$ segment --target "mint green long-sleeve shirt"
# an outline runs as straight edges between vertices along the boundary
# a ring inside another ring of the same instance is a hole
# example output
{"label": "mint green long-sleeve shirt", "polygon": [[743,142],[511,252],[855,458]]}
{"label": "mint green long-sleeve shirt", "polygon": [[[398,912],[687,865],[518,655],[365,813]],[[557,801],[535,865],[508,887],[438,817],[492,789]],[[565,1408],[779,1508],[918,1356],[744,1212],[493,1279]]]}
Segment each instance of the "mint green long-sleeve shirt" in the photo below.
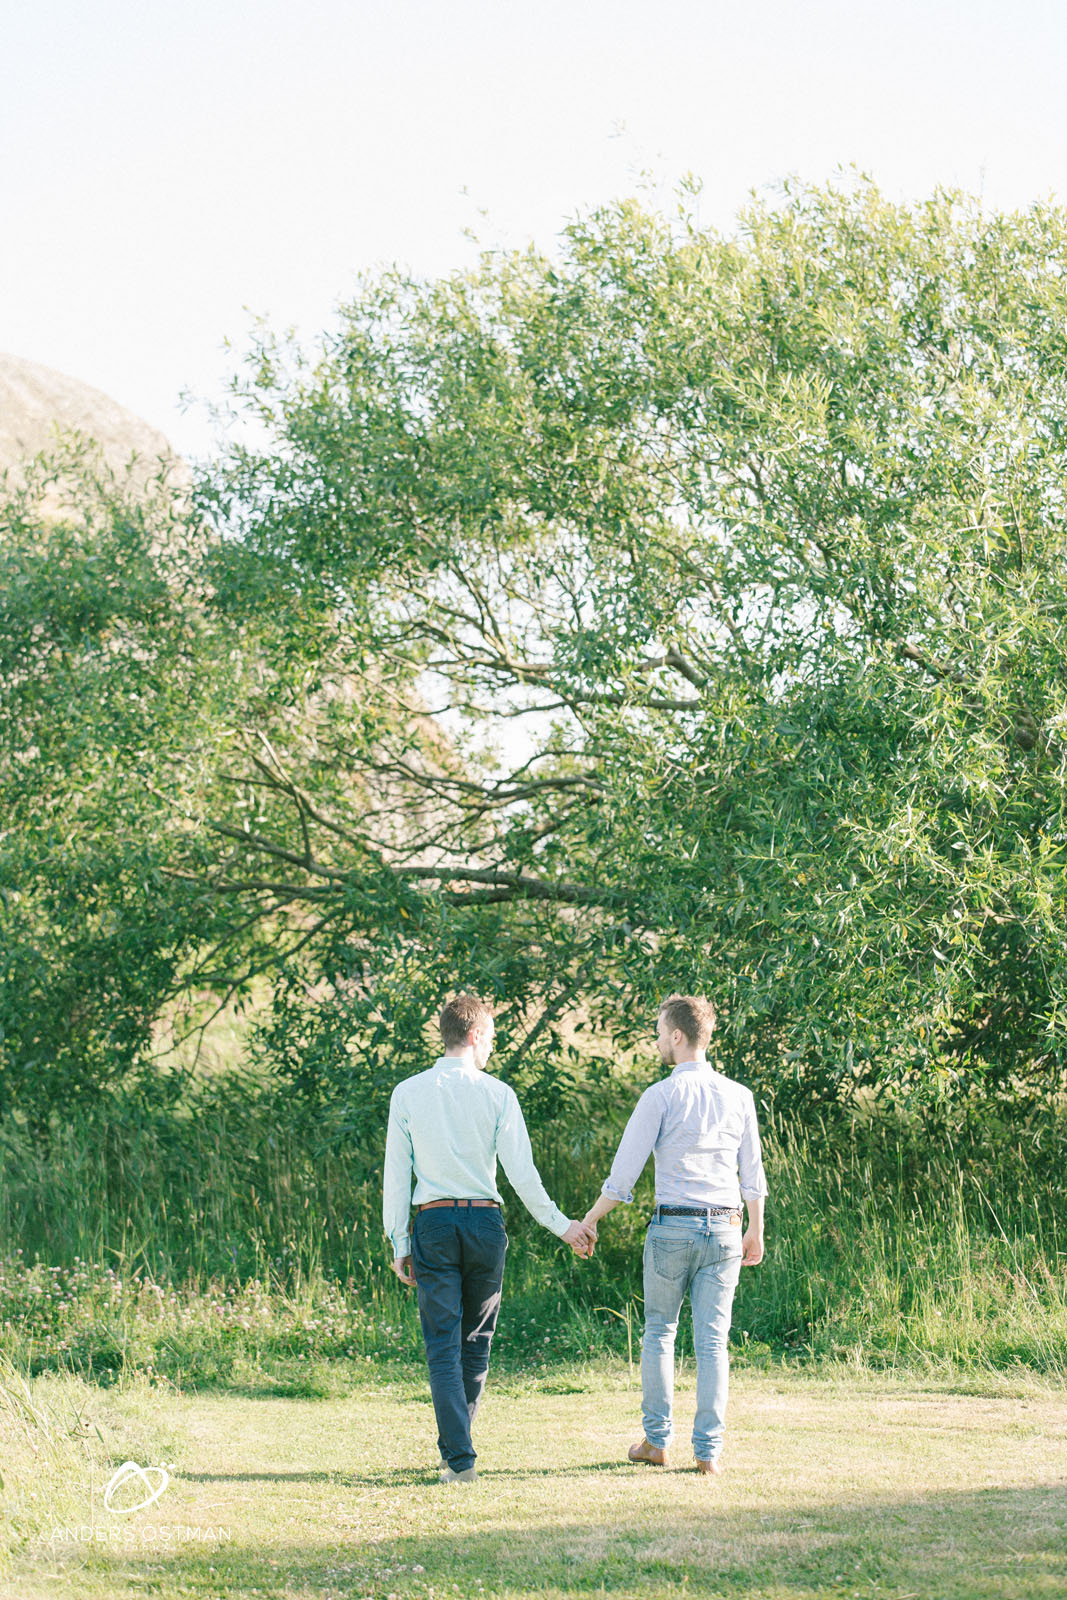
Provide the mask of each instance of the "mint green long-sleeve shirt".
{"label": "mint green long-sleeve shirt", "polygon": [[387,1131],[383,1191],[383,1223],[397,1259],[410,1254],[410,1206],[450,1197],[503,1201],[495,1183],[498,1156],[513,1187],[535,1219],[560,1237],[571,1223],[549,1197],[537,1171],[522,1111],[514,1091],[500,1080],[456,1057],[441,1057],[432,1068],[400,1082],[392,1093]]}

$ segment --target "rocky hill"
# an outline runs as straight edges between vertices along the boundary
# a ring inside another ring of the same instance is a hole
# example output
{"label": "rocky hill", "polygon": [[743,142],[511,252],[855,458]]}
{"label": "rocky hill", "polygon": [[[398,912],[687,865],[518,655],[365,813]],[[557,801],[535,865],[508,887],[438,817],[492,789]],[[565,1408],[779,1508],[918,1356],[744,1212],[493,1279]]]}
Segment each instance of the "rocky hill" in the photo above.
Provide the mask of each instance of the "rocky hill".
{"label": "rocky hill", "polygon": [[20,463],[55,445],[57,434],[75,430],[97,441],[109,466],[122,473],[136,455],[132,476],[142,484],[158,472],[161,458],[173,464],[173,482],[187,482],[188,470],[174,453],[164,435],[94,387],[37,363],[0,353],[0,469],[18,469]]}

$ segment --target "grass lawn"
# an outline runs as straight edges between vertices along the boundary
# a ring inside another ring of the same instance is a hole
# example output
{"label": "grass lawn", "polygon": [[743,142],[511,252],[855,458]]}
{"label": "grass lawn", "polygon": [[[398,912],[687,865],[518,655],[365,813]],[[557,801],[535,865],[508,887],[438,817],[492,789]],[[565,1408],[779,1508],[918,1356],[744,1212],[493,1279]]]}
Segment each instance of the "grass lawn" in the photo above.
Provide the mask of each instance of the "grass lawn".
{"label": "grass lawn", "polygon": [[[9,1405],[4,1443],[6,1510],[20,1537],[0,1584],[3,1600],[116,1599],[143,1595],[213,1597],[554,1597],[588,1593],[621,1596],[721,1596],[736,1600],[807,1600],[832,1595],[928,1600],[1067,1596],[1067,1394],[1031,1379],[952,1382],[785,1369],[735,1371],[724,1475],[709,1481],[691,1471],[692,1386],[683,1373],[676,1399],[676,1464],[666,1471],[626,1464],[625,1446],[640,1434],[638,1390],[622,1371],[600,1367],[557,1372],[538,1382],[492,1377],[476,1432],[481,1480],[469,1488],[436,1482],[433,1418],[423,1385],[412,1379],[355,1387],[343,1398],[317,1400],[155,1391],[141,1381],[103,1392],[72,1378],[43,1377],[25,1392],[51,1422],[51,1446]],[[171,1463],[171,1481],[155,1505],[123,1517],[104,1508],[103,1487],[117,1465]],[[63,1443],[56,1419],[70,1418]]]}

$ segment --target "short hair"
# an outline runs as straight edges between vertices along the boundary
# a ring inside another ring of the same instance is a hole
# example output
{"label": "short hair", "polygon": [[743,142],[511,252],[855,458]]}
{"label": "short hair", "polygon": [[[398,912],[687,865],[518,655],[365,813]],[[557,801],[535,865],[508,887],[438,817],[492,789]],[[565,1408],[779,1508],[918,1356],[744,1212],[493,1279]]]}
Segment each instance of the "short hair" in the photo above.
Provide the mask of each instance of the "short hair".
{"label": "short hair", "polygon": [[659,1015],[665,1017],[668,1028],[672,1031],[679,1028],[691,1046],[698,1049],[705,1049],[717,1023],[717,1013],[711,1001],[704,997],[671,994],[660,1004]]}
{"label": "short hair", "polygon": [[439,1023],[443,1044],[446,1048],[464,1044],[474,1028],[492,1021],[492,1012],[489,1006],[476,996],[469,994],[460,994],[446,1004],[440,1014]]}

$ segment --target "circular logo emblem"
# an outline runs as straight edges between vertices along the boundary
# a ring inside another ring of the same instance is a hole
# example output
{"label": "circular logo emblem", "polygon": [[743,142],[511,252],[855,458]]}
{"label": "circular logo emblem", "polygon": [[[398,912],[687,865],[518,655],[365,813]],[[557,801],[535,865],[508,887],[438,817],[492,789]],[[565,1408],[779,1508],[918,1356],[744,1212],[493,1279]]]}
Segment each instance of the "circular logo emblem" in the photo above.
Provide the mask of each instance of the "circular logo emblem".
{"label": "circular logo emblem", "polygon": [[[132,1461],[127,1461],[117,1469],[104,1490],[104,1506],[112,1514],[124,1515],[144,1509],[157,1501],[169,1483],[169,1472],[162,1466],[144,1468]],[[131,1505],[112,1505],[112,1498],[122,1486],[132,1479],[139,1479],[144,1487],[145,1497]],[[153,1484],[150,1474],[158,1475],[159,1482]]]}

